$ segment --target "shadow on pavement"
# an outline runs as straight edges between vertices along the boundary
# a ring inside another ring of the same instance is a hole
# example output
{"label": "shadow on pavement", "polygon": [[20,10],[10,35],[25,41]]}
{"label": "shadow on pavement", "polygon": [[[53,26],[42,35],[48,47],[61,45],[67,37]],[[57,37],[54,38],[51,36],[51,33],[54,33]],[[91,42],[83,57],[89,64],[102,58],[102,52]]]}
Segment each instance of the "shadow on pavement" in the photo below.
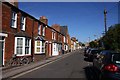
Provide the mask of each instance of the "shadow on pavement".
{"label": "shadow on pavement", "polygon": [[83,69],[85,69],[85,73],[87,80],[99,80],[98,75],[99,77],[99,74],[97,70],[97,69],[92,66],[88,66]]}
{"label": "shadow on pavement", "polygon": [[84,61],[90,62],[94,62],[93,61],[86,57],[85,56]]}

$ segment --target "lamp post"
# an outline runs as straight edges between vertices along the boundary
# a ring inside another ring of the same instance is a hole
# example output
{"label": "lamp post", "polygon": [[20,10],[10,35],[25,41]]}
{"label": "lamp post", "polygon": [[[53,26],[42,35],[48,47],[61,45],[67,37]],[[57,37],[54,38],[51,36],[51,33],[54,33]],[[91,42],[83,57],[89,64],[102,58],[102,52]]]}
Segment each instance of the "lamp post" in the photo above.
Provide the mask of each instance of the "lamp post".
{"label": "lamp post", "polygon": [[105,29],[105,35],[107,31],[106,19],[106,16],[107,12],[105,8],[104,10],[104,17]]}

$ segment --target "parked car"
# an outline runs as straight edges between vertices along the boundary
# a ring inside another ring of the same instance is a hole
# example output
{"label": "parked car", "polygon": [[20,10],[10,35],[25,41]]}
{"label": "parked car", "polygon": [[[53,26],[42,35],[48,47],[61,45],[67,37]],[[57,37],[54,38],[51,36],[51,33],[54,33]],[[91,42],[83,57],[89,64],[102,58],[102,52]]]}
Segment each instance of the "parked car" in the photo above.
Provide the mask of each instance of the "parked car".
{"label": "parked car", "polygon": [[89,47],[85,47],[84,49],[84,53],[86,53],[86,52]]}
{"label": "parked car", "polygon": [[86,49],[86,51],[84,52],[84,56],[87,57],[88,57],[88,53],[90,52],[91,48],[90,48]]}
{"label": "parked car", "polygon": [[93,60],[101,51],[102,50],[95,48],[93,48],[89,51],[88,55],[88,59],[91,61],[93,61]]}
{"label": "parked car", "polygon": [[99,79],[102,80],[120,80],[120,53],[114,52],[116,51],[105,50],[103,51],[101,51],[99,55],[99,56],[96,57],[93,61],[93,65],[99,72]]}

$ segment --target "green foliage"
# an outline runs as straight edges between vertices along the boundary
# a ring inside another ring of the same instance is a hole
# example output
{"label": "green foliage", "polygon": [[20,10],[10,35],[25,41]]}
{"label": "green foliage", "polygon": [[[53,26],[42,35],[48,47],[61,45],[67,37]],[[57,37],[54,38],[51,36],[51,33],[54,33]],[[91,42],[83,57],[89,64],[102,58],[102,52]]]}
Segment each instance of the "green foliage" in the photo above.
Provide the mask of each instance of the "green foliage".
{"label": "green foliage", "polygon": [[84,46],[86,45],[82,43],[82,46]]}
{"label": "green foliage", "polygon": [[120,24],[116,24],[116,25],[110,27],[106,34],[105,34],[101,40],[103,41],[105,49],[109,49],[113,50],[120,51]]}
{"label": "green foliage", "polygon": [[89,46],[92,48],[97,48],[98,46],[98,42],[97,41],[93,41],[89,43]]}

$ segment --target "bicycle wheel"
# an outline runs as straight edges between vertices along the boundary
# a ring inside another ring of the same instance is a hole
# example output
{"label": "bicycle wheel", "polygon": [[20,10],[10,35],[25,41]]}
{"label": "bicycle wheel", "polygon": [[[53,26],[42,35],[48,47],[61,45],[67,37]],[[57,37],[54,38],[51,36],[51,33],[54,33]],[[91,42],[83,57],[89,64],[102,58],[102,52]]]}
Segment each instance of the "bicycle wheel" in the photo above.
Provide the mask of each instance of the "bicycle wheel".
{"label": "bicycle wheel", "polygon": [[10,59],[9,65],[12,66],[16,66],[17,64],[17,63],[16,59]]}
{"label": "bicycle wheel", "polygon": [[22,60],[22,63],[25,64],[29,64],[29,59],[24,57]]}

